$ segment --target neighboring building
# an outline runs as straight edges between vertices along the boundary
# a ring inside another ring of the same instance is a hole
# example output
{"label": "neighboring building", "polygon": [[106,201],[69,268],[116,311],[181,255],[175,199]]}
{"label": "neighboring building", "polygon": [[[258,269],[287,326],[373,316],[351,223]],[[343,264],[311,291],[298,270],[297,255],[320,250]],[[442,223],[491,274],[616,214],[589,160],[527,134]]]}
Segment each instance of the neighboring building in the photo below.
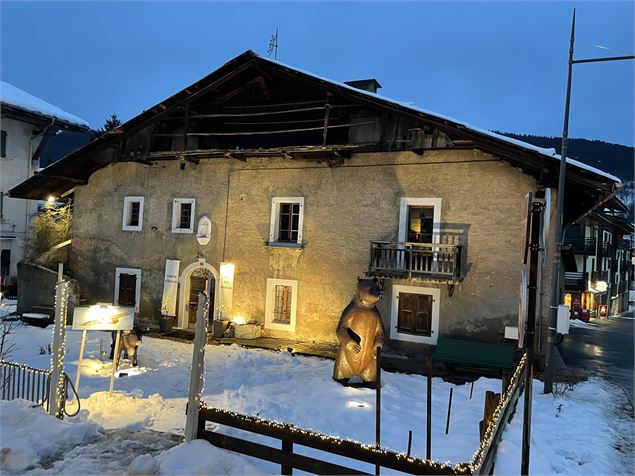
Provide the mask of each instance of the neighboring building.
{"label": "neighboring building", "polygon": [[18,200],[5,196],[9,189],[32,176],[40,167],[39,158],[49,138],[60,131],[88,131],[88,125],[85,121],[3,81],[0,84],[1,141],[0,150],[0,204],[1,260],[0,277],[3,285],[16,283],[17,263],[23,259],[25,250],[25,239],[31,219],[38,207],[37,201]]}
{"label": "neighboring building", "polygon": [[[376,95],[377,81],[355,81],[354,86],[326,80],[250,53],[240,55],[211,74],[49,167],[10,191],[13,197],[36,199],[50,194],[74,196],[73,234],[69,265],[89,302],[113,302],[137,307],[140,322],[157,324],[160,313],[176,312],[179,327],[191,328],[196,309],[196,295],[211,274],[214,281],[214,318],[244,318],[262,323],[267,336],[333,342],[339,315],[352,297],[358,275],[376,276],[382,281],[384,297],[379,306],[391,346],[420,352],[420,345],[434,345],[439,335],[460,336],[501,343],[517,323],[519,277],[521,269],[522,207],[528,191],[541,200],[555,202],[559,158],[554,152],[484,131],[460,122]],[[565,223],[570,223],[619,190],[619,179],[569,159]],[[543,273],[540,316],[548,316],[549,272]]]}
{"label": "neighboring building", "polygon": [[590,317],[600,317],[600,306],[605,306],[607,315],[616,315],[628,309],[629,291],[633,271],[632,267],[633,237],[635,227],[620,215],[628,211],[627,207],[615,197],[566,229],[562,256],[565,269],[565,294],[564,303],[571,306],[573,316],[579,318],[585,312]]}

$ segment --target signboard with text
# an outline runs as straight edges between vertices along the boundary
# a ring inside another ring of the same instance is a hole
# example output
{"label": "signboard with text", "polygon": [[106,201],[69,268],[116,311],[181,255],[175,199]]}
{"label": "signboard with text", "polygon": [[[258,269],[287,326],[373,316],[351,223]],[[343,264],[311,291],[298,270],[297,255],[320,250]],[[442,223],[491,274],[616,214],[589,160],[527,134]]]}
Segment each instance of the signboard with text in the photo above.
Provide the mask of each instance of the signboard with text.
{"label": "signboard with text", "polygon": [[123,307],[106,304],[98,304],[93,306],[83,307],[74,307],[72,330],[97,330],[101,331],[132,330],[134,323],[135,307]]}

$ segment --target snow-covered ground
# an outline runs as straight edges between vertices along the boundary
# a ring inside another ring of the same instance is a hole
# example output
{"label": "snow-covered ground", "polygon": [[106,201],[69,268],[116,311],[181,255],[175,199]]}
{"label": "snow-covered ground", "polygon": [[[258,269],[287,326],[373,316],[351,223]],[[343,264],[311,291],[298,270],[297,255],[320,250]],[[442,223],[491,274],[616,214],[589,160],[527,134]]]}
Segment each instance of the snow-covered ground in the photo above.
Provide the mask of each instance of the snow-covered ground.
{"label": "snow-covered ground", "polygon": [[[185,408],[192,352],[191,344],[144,337],[139,356],[140,368],[116,380],[116,395],[107,396],[111,364],[99,359],[100,339],[106,352],[110,343],[110,333],[89,331],[79,391],[83,408],[78,416],[59,421],[22,402],[4,402],[0,408],[0,468],[3,472],[83,474],[253,474],[260,473],[279,474],[280,466],[217,449],[202,440],[180,445],[185,423]],[[207,346],[203,401],[209,405],[285,422],[330,434],[374,444],[374,390],[343,387],[331,379],[333,361],[235,346]],[[578,384],[569,394],[556,398],[539,394],[540,385],[536,382],[534,396],[531,467],[538,473],[597,474],[627,473],[633,469],[625,464],[624,448],[632,450],[633,421],[616,412],[622,397],[620,391],[598,379]],[[474,385],[473,399],[469,399],[470,385],[454,386],[433,378],[432,457],[438,461],[468,462],[478,445],[478,423],[482,416],[485,390],[500,391],[500,380],[481,378]],[[384,372],[382,394],[382,445],[398,451],[406,451],[409,430],[413,430],[413,455],[425,456],[425,421],[426,383],[424,377]],[[51,329],[20,326],[15,333],[16,348],[10,360],[41,368],[50,368],[50,354],[40,354],[51,340]],[[502,441],[496,474],[519,474],[522,422],[522,403]],[[66,372],[75,379],[81,333],[68,330]],[[449,389],[454,388],[450,432],[444,435]],[[368,465],[334,458],[334,462],[372,472]],[[126,361],[120,370],[126,373]]]}

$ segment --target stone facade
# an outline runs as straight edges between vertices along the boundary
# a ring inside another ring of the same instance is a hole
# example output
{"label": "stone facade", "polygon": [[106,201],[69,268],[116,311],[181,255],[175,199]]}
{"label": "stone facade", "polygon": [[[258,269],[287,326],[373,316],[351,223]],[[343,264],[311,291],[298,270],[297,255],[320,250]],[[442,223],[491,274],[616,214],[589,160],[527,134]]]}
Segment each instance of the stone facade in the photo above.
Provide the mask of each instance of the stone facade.
{"label": "stone facade", "polygon": [[[202,259],[217,272],[222,261],[235,264],[232,306],[221,310],[228,319],[238,315],[264,323],[267,278],[297,280],[297,315],[294,333],[265,328],[266,335],[316,341],[335,341],[335,330],[342,309],[349,303],[359,276],[368,271],[370,240],[397,241],[401,197],[441,199],[441,222],[463,229],[467,239],[465,278],[450,290],[446,283],[384,279],[384,298],[378,305],[389,337],[393,284],[438,289],[438,329],[439,335],[467,336],[486,341],[503,342],[505,326],[517,325],[519,274],[521,267],[522,205],[526,192],[536,191],[535,178],[494,157],[476,150],[431,150],[420,156],[412,152],[358,153],[337,168],[314,162],[268,158],[247,160],[217,159],[201,160],[199,164],[173,160],[151,166],[129,163],[116,163],[93,173],[87,185],[75,189],[71,269],[81,283],[81,293],[92,302],[113,302],[116,267],[141,269],[140,320],[156,325],[160,312],[166,258],[180,260],[180,271]],[[268,246],[273,197],[304,197],[303,247]],[[193,233],[172,233],[171,228],[173,198],[196,198],[194,224],[203,216],[211,218],[211,240],[202,247]],[[124,196],[144,196],[143,231],[122,231]],[[392,345],[412,348],[412,343],[392,341]],[[545,313],[549,296],[543,295]],[[548,294],[548,282],[542,286]]]}

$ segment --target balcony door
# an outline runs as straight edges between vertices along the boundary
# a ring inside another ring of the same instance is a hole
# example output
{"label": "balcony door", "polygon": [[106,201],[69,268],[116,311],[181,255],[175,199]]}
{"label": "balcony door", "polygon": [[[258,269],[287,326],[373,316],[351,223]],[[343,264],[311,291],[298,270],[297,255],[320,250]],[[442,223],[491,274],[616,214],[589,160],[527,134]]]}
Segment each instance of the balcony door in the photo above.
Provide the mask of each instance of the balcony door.
{"label": "balcony door", "polygon": [[[402,197],[400,203],[400,212],[398,242],[419,243],[440,243],[440,230],[441,198],[424,198]],[[407,248],[404,244],[403,251],[399,253],[399,267],[404,269],[411,264],[416,270],[434,272],[438,270],[438,248],[412,246],[414,251],[411,257]]]}

